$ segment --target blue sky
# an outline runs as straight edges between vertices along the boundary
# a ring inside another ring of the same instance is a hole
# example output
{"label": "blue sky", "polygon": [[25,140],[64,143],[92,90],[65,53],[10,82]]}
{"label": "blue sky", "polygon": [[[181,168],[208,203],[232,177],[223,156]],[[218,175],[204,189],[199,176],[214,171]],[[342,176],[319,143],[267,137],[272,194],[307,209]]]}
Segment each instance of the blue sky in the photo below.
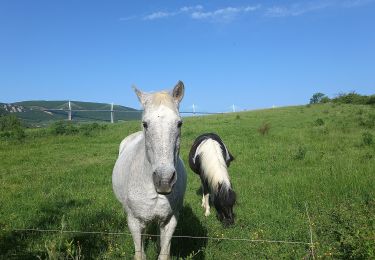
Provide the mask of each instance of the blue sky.
{"label": "blue sky", "polygon": [[341,92],[357,91],[362,94],[375,94],[375,0],[359,0],[271,1],[265,0],[247,1],[75,1],[1,0],[0,5],[0,102],[12,102],[26,100],[76,100],[114,103],[139,108],[138,101],[131,88],[132,83],[146,91],[172,88],[178,80],[183,80],[186,88],[181,110],[190,110],[193,103],[199,111],[228,111],[233,103],[239,109],[252,109],[287,105],[306,104],[313,93],[320,91],[332,97]]}

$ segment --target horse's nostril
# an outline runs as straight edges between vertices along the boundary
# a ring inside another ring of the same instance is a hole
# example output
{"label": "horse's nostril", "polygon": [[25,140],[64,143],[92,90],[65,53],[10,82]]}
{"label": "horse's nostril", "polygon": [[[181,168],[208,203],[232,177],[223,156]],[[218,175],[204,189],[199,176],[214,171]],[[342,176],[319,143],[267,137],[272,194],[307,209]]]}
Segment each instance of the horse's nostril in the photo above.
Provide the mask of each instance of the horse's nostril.
{"label": "horse's nostril", "polygon": [[169,182],[171,185],[174,181],[176,176],[176,172],[173,172],[172,176]]}

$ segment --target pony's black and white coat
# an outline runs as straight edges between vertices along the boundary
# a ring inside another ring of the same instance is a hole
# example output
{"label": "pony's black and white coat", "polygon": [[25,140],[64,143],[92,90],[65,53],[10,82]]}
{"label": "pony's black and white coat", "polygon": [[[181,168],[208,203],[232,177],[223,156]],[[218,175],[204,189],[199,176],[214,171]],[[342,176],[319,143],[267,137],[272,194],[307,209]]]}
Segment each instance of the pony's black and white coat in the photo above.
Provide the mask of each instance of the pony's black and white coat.
{"label": "pony's black and white coat", "polygon": [[233,207],[236,200],[236,195],[232,188],[227,169],[234,158],[218,135],[213,133],[206,133],[196,138],[196,139],[189,153],[189,163],[190,167],[195,173],[199,175],[201,179],[203,195],[202,200],[202,205],[205,209],[205,216],[210,215],[209,197],[210,193],[213,199],[213,203],[217,211],[218,218],[226,225],[234,223]]}

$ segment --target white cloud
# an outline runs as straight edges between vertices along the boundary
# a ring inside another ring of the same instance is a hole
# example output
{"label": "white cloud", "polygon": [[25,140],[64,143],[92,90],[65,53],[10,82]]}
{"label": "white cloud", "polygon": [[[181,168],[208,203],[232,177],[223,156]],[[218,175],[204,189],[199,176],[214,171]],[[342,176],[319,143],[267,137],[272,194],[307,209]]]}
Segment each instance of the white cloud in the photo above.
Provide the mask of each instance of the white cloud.
{"label": "white cloud", "polygon": [[247,6],[243,8],[244,12],[249,12],[257,10],[261,8],[261,5],[259,4],[257,5],[251,6]]}
{"label": "white cloud", "polygon": [[204,11],[194,12],[191,15],[192,18],[197,19],[202,19],[220,17],[226,19],[231,18],[232,16],[241,11],[237,8],[231,7],[225,7],[227,8],[219,9],[218,9],[214,11],[202,12]]}
{"label": "white cloud", "polygon": [[290,5],[291,6],[277,6],[271,7],[266,9],[265,15],[269,17],[278,17],[295,16],[299,16],[309,12],[311,12],[327,8],[333,5],[333,1],[320,1],[318,2],[298,3]]}
{"label": "white cloud", "polygon": [[153,20],[162,18],[166,18],[171,16],[175,16],[177,14],[173,12],[167,12],[157,11],[159,12],[155,12],[150,14],[143,17],[144,20]]}
{"label": "white cloud", "polygon": [[181,12],[189,12],[193,11],[202,10],[203,8],[203,6],[201,5],[197,5],[195,6],[185,6],[181,8],[180,9]]}
{"label": "white cloud", "polygon": [[260,4],[255,6],[237,7],[227,7],[210,11],[196,11],[191,13],[191,18],[196,19],[211,19],[227,21],[232,19],[238,15],[238,14],[247,12],[254,11],[260,8]]}
{"label": "white cloud", "polygon": [[187,6],[181,7],[178,11],[168,12],[160,11],[154,12],[143,17],[143,20],[153,20],[157,19],[166,18],[179,15],[183,13],[190,13],[194,11],[198,11],[203,9],[203,6],[199,5],[195,5],[197,6]]}
{"label": "white cloud", "polygon": [[347,1],[343,1],[342,6],[346,8],[349,8],[362,6],[368,4],[372,2],[374,2],[374,0],[345,0]]}
{"label": "white cloud", "polygon": [[241,7],[231,7],[231,6],[218,9],[210,11],[205,11],[203,5],[196,5],[194,6],[186,6],[182,7],[176,11],[172,12],[168,12],[158,11],[147,15],[142,18],[145,20],[152,20],[171,17],[184,14],[188,14],[190,18],[195,19],[212,19],[224,21],[227,21],[231,20],[241,13],[246,13],[254,11],[260,8],[262,6],[258,5]]}
{"label": "white cloud", "polygon": [[308,13],[330,8],[351,8],[363,6],[371,3],[375,1],[375,0],[321,0],[319,1],[299,2],[286,6],[275,6],[267,8],[265,12],[265,16],[272,17],[278,17],[299,16]]}
{"label": "white cloud", "polygon": [[120,18],[119,21],[126,21],[136,19],[141,19],[150,21],[160,19],[164,19],[176,16],[184,16],[196,20],[201,20],[219,22],[227,22],[231,21],[240,15],[244,15],[261,9],[260,15],[273,18],[281,17],[298,16],[304,15],[304,14],[330,8],[353,8],[363,6],[375,2],[375,0],[311,0],[307,1],[295,0],[294,3],[287,5],[278,5],[263,7],[259,4],[246,6],[236,6],[238,7],[231,6],[210,10],[205,9],[203,5],[184,6],[173,11],[158,11],[142,16],[132,16]]}

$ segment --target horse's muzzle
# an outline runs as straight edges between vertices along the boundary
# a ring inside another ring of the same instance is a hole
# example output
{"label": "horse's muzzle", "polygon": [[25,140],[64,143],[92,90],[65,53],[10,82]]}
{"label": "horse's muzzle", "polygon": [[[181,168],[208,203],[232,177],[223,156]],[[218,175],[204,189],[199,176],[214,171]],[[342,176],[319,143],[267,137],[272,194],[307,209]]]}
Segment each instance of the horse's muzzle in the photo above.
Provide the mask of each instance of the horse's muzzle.
{"label": "horse's muzzle", "polygon": [[[162,175],[155,171],[153,174],[153,179],[155,187],[157,193],[164,195],[171,193],[173,187],[177,179],[176,173],[174,170],[172,174],[164,174],[164,176],[160,176]],[[169,177],[164,177],[166,175]]]}

